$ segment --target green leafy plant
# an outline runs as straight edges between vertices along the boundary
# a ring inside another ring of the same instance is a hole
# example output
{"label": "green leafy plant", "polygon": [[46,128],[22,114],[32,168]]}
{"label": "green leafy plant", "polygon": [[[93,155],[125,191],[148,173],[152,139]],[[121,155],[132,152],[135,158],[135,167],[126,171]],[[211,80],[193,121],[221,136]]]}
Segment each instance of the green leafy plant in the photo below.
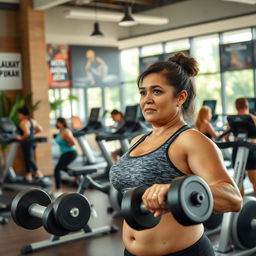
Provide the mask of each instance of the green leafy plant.
{"label": "green leafy plant", "polygon": [[58,108],[65,102],[68,101],[72,102],[73,101],[79,101],[79,98],[77,96],[70,94],[67,98],[63,99],[59,99],[52,102],[50,102],[50,109],[51,111],[55,111],[59,109]]}
{"label": "green leafy plant", "polygon": [[[0,94],[0,118],[1,118],[5,117],[10,119],[16,126],[18,123],[18,110],[22,107],[26,105],[30,111],[31,112],[35,111],[38,108],[41,101],[37,101],[35,104],[31,105],[32,94],[25,95],[25,96],[20,93],[17,93],[15,97],[13,98],[2,92]],[[4,165],[6,160],[6,154],[5,150],[7,146],[6,144],[1,144],[2,157],[3,157],[2,165]]]}
{"label": "green leafy plant", "polygon": [[37,110],[41,101],[40,100],[33,104],[34,105],[31,104],[32,94],[25,95],[25,96],[20,93],[17,93],[13,100],[11,97],[4,93],[0,93],[0,118],[5,117],[9,118],[11,120],[16,124],[18,123],[18,110],[25,105],[29,108],[30,112]]}

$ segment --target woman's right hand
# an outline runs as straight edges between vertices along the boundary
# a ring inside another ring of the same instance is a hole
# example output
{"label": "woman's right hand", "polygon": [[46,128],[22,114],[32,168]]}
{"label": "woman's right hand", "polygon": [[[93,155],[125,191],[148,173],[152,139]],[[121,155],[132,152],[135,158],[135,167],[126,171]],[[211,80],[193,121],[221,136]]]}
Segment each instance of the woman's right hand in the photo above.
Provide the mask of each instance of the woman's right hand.
{"label": "woman's right hand", "polygon": [[171,185],[169,184],[154,184],[145,191],[142,197],[142,200],[147,209],[153,214],[154,214],[154,217],[158,217],[168,212],[168,210],[164,209],[166,197]]}

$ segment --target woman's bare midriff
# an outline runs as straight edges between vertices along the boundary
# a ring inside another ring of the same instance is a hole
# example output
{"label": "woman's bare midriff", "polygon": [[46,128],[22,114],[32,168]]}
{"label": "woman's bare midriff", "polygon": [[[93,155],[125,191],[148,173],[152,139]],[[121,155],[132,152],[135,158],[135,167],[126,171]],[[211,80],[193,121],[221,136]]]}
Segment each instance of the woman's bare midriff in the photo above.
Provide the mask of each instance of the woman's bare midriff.
{"label": "woman's bare midriff", "polygon": [[126,249],[132,254],[139,256],[160,256],[180,251],[185,249],[189,247],[198,241],[201,237],[204,231],[202,224],[190,226],[183,226],[178,223],[174,218],[171,213],[166,213],[162,218],[159,224],[155,228],[139,231],[132,229],[124,220],[123,229],[123,241]]}

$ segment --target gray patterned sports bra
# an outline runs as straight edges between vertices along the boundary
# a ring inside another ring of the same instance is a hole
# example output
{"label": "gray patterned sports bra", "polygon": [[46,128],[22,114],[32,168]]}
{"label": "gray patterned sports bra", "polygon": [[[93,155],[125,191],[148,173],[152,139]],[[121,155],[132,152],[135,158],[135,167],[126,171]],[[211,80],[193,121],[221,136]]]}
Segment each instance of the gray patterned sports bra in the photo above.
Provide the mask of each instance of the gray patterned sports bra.
{"label": "gray patterned sports bra", "polygon": [[114,187],[119,191],[123,193],[129,189],[135,187],[142,185],[146,185],[150,186],[154,184],[166,184],[170,183],[175,177],[186,175],[177,169],[169,158],[168,154],[168,150],[173,141],[178,137],[180,133],[191,128],[186,125],[179,129],[164,143],[159,147],[153,151],[143,155],[137,156],[130,156],[130,152],[140,144],[151,132],[141,137],[112,167],[110,171],[110,180]]}

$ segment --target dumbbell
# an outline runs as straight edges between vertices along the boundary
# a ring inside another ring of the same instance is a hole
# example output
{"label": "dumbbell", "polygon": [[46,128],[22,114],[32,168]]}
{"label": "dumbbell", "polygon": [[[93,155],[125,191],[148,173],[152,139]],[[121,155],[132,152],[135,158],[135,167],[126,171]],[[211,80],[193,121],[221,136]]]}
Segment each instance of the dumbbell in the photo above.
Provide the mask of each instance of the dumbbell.
{"label": "dumbbell", "polygon": [[77,231],[83,228],[89,220],[91,211],[89,201],[82,195],[77,193],[63,194],[57,198],[55,202],[51,202],[51,199],[45,191],[37,189],[31,189],[29,190],[23,191],[16,195],[12,202],[11,209],[11,215],[16,224],[27,229],[37,229],[43,225],[46,231],[57,236],[62,236],[67,234],[72,231]]}
{"label": "dumbbell", "polygon": [[[176,178],[172,181],[171,186],[167,194],[165,209],[171,211],[176,220],[181,224],[185,226],[193,225],[201,223],[207,220],[211,216],[213,208],[213,200],[211,191],[206,182],[198,176],[192,175],[188,176],[184,176]],[[124,195],[121,204],[121,213],[128,225],[134,229],[139,230],[149,229],[154,227],[161,221],[161,216],[156,219],[152,213],[148,211],[142,201],[142,196],[148,187],[146,186],[140,186],[127,191]]]}

